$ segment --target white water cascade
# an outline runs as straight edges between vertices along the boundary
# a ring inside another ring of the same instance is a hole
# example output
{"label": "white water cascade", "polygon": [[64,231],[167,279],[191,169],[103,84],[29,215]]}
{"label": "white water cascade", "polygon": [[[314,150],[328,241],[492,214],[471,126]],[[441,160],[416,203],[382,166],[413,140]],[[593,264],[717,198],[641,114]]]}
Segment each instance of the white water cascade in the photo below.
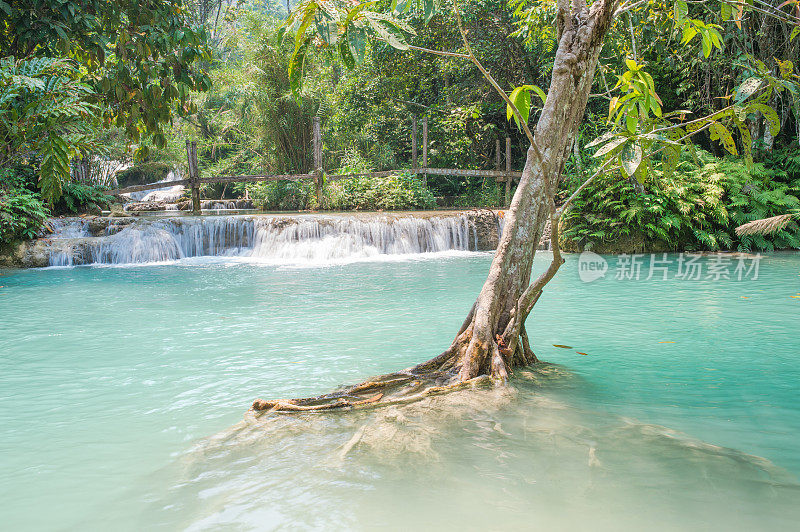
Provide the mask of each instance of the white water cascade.
{"label": "white water cascade", "polygon": [[476,249],[475,229],[466,215],[423,217],[376,215],[340,216],[301,215],[292,217],[262,216],[215,216],[198,218],[182,217],[110,221],[99,236],[91,236],[85,221],[79,219],[68,222],[60,222],[49,242],[49,264],[55,266],[69,266],[87,264],[122,264],[164,262],[191,257],[239,257],[258,262],[281,264],[320,264],[360,260],[383,256],[393,256]]}
{"label": "white water cascade", "polygon": [[[177,185],[173,186],[167,186],[158,189],[135,192],[125,194],[130,200],[141,202],[171,202],[178,201],[182,195],[185,188],[183,185]],[[178,171],[170,171],[164,180],[158,183],[167,183],[175,181],[179,181],[183,178]]]}

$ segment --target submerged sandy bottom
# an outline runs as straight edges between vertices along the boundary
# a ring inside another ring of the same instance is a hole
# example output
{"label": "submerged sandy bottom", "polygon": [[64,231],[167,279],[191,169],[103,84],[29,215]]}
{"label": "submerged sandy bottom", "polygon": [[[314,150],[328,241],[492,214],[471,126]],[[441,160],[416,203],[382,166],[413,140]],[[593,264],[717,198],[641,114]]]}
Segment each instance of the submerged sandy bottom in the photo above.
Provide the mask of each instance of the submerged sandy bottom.
{"label": "submerged sandy bottom", "polygon": [[542,366],[521,372],[512,388],[469,390],[429,399],[410,406],[338,414],[274,415],[243,423],[201,442],[150,479],[161,488],[135,522],[137,526],[188,529],[407,529],[691,530],[789,530],[799,521],[798,486],[791,474],[765,459],[700,441],[668,428],[601,413],[574,409],[560,399],[559,389],[576,380],[560,367]]}
{"label": "submerged sandy bottom", "polygon": [[490,256],[476,254],[423,260],[350,264],[315,268],[289,268],[215,261],[128,268],[82,268],[0,272],[0,501],[0,516],[7,529],[158,530],[456,529],[473,530],[791,530],[800,522],[797,439],[800,425],[797,299],[790,297],[800,274],[800,261],[796,255],[774,255],[761,265],[761,279],[747,283],[626,282],[609,279],[582,284],[571,260],[543,300],[532,332],[536,354],[554,363],[518,371],[510,388],[483,387],[435,397],[407,406],[328,414],[270,415],[242,421],[252,399],[310,395],[405,366],[443,350],[483,280]]}

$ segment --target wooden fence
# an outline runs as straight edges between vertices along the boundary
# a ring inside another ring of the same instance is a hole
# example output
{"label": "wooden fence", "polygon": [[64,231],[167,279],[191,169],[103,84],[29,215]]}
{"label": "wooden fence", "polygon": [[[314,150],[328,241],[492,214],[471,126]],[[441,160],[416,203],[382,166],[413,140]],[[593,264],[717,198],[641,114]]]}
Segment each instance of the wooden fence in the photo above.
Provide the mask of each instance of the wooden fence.
{"label": "wooden fence", "polygon": [[[172,186],[182,185],[191,187],[193,214],[200,214],[200,196],[199,187],[203,184],[272,181],[290,181],[313,180],[318,204],[322,205],[322,190],[324,183],[338,180],[363,177],[386,177],[401,170],[392,170],[375,172],[325,175],[322,162],[322,140],[320,119],[316,116],[313,121],[312,147],[313,151],[313,168],[311,173],[301,174],[284,174],[238,175],[201,178],[198,165],[196,142],[186,140],[188,168],[188,178],[176,181],[131,186],[108,191],[111,195],[151,190]],[[432,168],[428,166],[428,120],[425,116],[422,120],[422,166],[418,163],[418,119],[414,118],[412,124],[412,166],[411,171],[426,180],[429,175],[480,177],[494,178],[499,182],[505,182],[505,204],[509,205],[512,181],[521,177],[521,172],[511,171],[511,141],[509,137],[505,137],[505,168],[501,168],[501,141],[497,138],[495,149],[495,170],[487,170]]]}

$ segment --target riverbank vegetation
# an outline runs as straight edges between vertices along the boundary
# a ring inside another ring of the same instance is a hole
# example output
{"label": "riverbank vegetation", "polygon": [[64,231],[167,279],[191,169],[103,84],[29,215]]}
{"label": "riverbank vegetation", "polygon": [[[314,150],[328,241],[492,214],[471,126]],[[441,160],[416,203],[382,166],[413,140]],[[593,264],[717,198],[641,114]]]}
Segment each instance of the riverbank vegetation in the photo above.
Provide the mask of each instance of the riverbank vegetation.
{"label": "riverbank vegetation", "polygon": [[[201,175],[308,172],[311,165],[311,122],[315,116],[323,121],[324,166],[329,174],[402,169],[390,177],[327,182],[319,206],[311,186],[298,182],[205,185],[201,193],[208,198],[250,197],[264,210],[340,209],[345,210],[426,209],[436,207],[504,207],[503,184],[490,179],[429,176],[424,181],[410,173],[412,118],[429,119],[429,166],[480,169],[495,168],[495,141],[512,137],[512,167],[522,169],[527,139],[475,65],[460,59],[404,50],[360,36],[346,40],[352,62],[342,62],[337,49],[316,36],[309,41],[301,58],[296,53],[295,24],[283,39],[286,5],[275,1],[160,0],[143,7],[137,2],[99,3],[88,10],[81,2],[3,2],[0,6],[8,18],[0,32],[0,135],[4,144],[0,160],[6,179],[0,199],[4,241],[37,235],[46,212],[94,211],[108,204],[101,189],[159,181],[172,171],[185,174],[185,140],[197,141]],[[614,169],[592,183],[563,220],[563,244],[569,249],[738,249],[742,250],[798,248],[800,229],[794,221],[777,234],[739,238],[732,229],[752,219],[794,212],[798,207],[797,77],[794,71],[800,40],[790,39],[792,23],[753,11],[740,22],[728,14],[720,43],[713,42],[715,28],[679,23],[656,3],[631,9],[613,29],[602,52],[587,109],[560,186],[562,200],[604,162],[587,143],[609,130],[609,100],[622,94],[616,80],[628,70],[620,56],[645,65],[662,108],[684,112],[688,120],[725,109],[744,79],[769,77],[787,88],[769,94],[762,109],[745,117],[746,128],[732,134],[733,148],[715,142],[720,133],[711,127],[693,137],[698,156],[683,155],[669,177],[656,167],[637,183]],[[556,53],[555,2],[471,0],[458,4],[471,48],[502,87],[547,87]],[[402,35],[417,48],[463,50],[454,12],[446,1],[434,16],[414,8],[398,15],[413,36],[386,21],[374,23]],[[543,103],[533,90],[517,94],[530,100],[532,121]],[[698,43],[705,32],[711,47],[678,45],[684,39]],[[696,22],[711,5],[692,7]]]}

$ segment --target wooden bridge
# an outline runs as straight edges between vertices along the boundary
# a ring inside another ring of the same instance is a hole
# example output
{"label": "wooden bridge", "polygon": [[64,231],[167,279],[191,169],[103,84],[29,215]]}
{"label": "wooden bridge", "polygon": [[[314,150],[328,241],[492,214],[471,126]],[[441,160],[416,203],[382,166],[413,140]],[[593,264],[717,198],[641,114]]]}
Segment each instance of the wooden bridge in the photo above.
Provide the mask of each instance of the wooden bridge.
{"label": "wooden bridge", "polygon": [[113,195],[158,189],[167,186],[185,185],[191,188],[193,214],[200,214],[200,195],[199,188],[201,184],[276,181],[292,181],[313,180],[318,204],[322,205],[322,189],[325,182],[354,178],[373,177],[385,177],[401,171],[409,170],[424,179],[429,175],[479,177],[495,178],[497,182],[505,182],[505,203],[509,204],[512,181],[521,177],[521,172],[511,171],[511,142],[509,137],[505,137],[505,168],[501,168],[501,142],[497,138],[495,149],[495,170],[485,170],[433,168],[428,166],[428,121],[426,116],[422,121],[422,166],[418,163],[418,120],[414,117],[412,129],[412,168],[363,173],[337,174],[325,174],[322,165],[322,140],[320,119],[316,116],[313,120],[312,148],[314,172],[302,174],[233,175],[201,178],[198,165],[196,142],[187,140],[186,144],[189,178],[181,180],[138,185],[115,189],[108,192]]}

